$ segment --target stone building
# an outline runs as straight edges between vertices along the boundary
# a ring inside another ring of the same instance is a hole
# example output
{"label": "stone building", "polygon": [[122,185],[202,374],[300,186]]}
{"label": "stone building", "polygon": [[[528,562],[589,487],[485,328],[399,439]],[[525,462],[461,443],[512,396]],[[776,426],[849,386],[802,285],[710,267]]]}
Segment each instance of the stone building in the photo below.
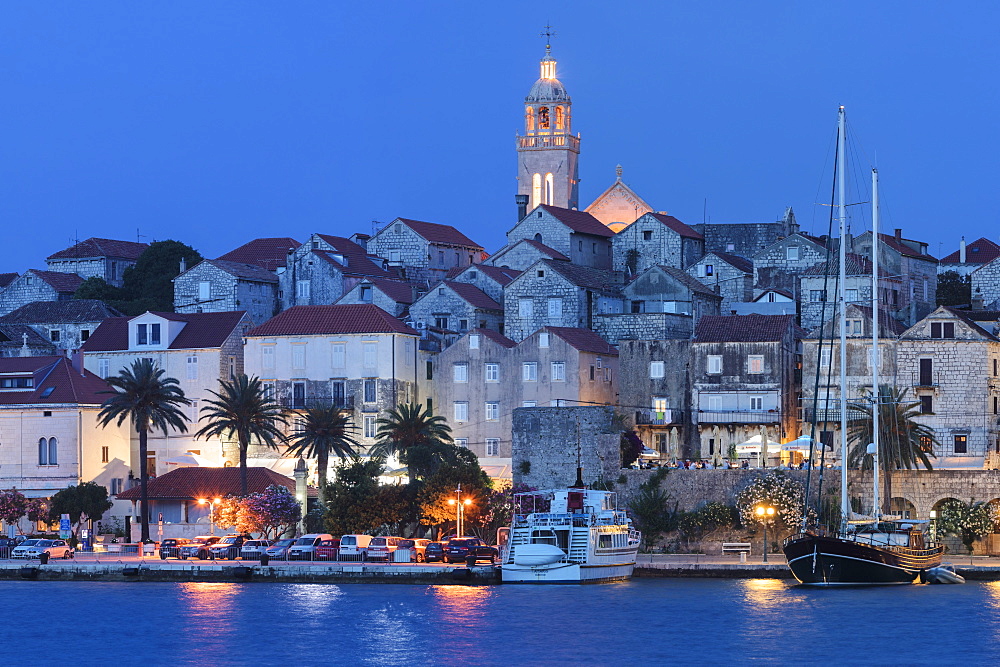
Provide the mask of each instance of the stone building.
{"label": "stone building", "polygon": [[712,222],[693,225],[694,229],[702,234],[705,240],[705,252],[724,252],[738,255],[748,259],[754,258],[759,252],[779,240],[799,231],[799,227],[790,206],[779,221],[768,223],[724,223]]}
{"label": "stone building", "polygon": [[499,267],[486,264],[481,264],[459,269],[452,270],[448,275],[448,280],[465,283],[476,286],[494,300],[502,305],[504,297],[504,288],[513,280],[520,275],[521,271],[509,268]]}
{"label": "stone building", "polygon": [[734,304],[751,302],[753,298],[753,263],[749,260],[730,253],[714,252],[705,255],[685,269],[690,275],[722,297],[720,308],[720,314],[730,314],[734,309]]}
{"label": "stone building", "polygon": [[328,305],[334,303],[363,278],[368,277],[390,278],[395,277],[387,271],[382,260],[369,254],[365,248],[346,238],[315,233],[308,241],[287,254],[286,267],[279,271],[279,298],[283,310],[297,305]]}
{"label": "stone building", "polygon": [[970,273],[972,302],[984,308],[991,309],[1000,308],[1000,259],[993,259]]}
{"label": "stone building", "polygon": [[694,424],[698,432],[699,445],[695,456],[719,460],[728,456],[730,447],[745,442],[757,434],[774,441],[785,442],[796,439],[800,433],[798,408],[801,389],[801,339],[805,332],[798,327],[792,315],[750,315],[742,316],[703,317],[697,324],[691,350],[690,370]]}
{"label": "stone building", "polygon": [[611,229],[617,233],[644,215],[653,212],[653,208],[622,180],[622,168],[619,164],[616,168],[616,181],[590,204],[585,210]]}
{"label": "stone building", "polygon": [[513,340],[520,341],[543,326],[560,326],[572,328],[594,328],[597,313],[621,312],[622,307],[620,275],[613,272],[575,265],[568,262],[553,260],[540,260],[508,284],[504,291],[504,333]]}
{"label": "stone building", "polygon": [[0,321],[0,357],[24,357],[53,356],[57,354],[56,346],[46,338],[27,325],[17,324],[5,324]]}
{"label": "stone building", "polygon": [[[508,246],[526,239],[533,240],[567,257],[573,265],[607,270],[612,268],[612,239],[614,232],[588,213],[546,205],[541,205],[532,210],[507,233]],[[514,268],[520,269],[525,267],[510,265]]]}
{"label": "stone building", "polygon": [[744,303],[731,303],[732,308],[737,315],[759,314],[772,315],[782,315],[787,314],[798,315],[799,305],[791,291],[775,288],[767,288],[758,292],[751,301]]}
{"label": "stone building", "polygon": [[252,323],[262,323],[278,312],[278,275],[257,265],[223,260],[204,260],[174,278],[174,311],[181,313],[227,312],[245,310]]}
{"label": "stone building", "polygon": [[83,278],[75,274],[30,269],[16,278],[0,291],[0,315],[5,315],[29,303],[45,301],[53,302],[71,300],[75,292],[83,282]]}
{"label": "stone building", "polygon": [[96,238],[90,238],[49,256],[46,260],[49,271],[76,274],[82,278],[99,277],[109,284],[118,287],[122,286],[124,269],[134,266],[141,254],[148,248],[148,244],[135,242]]}
{"label": "stone building", "polygon": [[335,304],[340,305],[352,305],[373,304],[397,317],[405,317],[411,305],[422,295],[427,291],[426,284],[385,278],[363,278],[341,297]]}
{"label": "stone building", "polygon": [[667,214],[650,212],[642,215],[619,231],[613,238],[613,269],[620,271],[626,271],[631,275],[637,275],[654,265],[669,266],[685,270],[704,255],[704,239],[702,235],[681,221]]}
{"label": "stone building", "polygon": [[470,448],[488,465],[510,465],[512,414],[516,408],[542,406],[565,407],[584,405],[614,405],[617,399],[618,351],[590,330],[556,327],[544,327],[517,344],[491,330],[477,329],[462,337],[435,359],[434,401],[440,413],[447,417],[457,444]]}
{"label": "stone building", "polygon": [[357,305],[296,306],[247,332],[245,348],[247,373],[261,378],[268,392],[282,405],[294,410],[331,403],[350,410],[357,428],[356,439],[366,448],[374,444],[378,418],[402,403],[422,401],[417,382],[424,382],[425,358],[417,349],[419,333],[374,304]]}
{"label": "stone building", "polygon": [[[895,317],[909,325],[914,324],[936,308],[938,260],[927,253],[927,243],[902,237],[902,229],[895,229],[895,235],[879,234],[880,245],[879,267],[891,275],[898,276],[901,282],[900,299],[899,303],[895,308]],[[852,250],[871,259],[872,238],[870,231],[858,236],[852,243]]]}
{"label": "stone building", "polygon": [[487,262],[493,266],[509,270],[522,271],[541,259],[552,259],[564,261],[570,261],[567,256],[534,239],[523,239],[508,244],[488,258]]}
{"label": "stone building", "polygon": [[367,251],[387,260],[388,266],[396,268],[404,279],[425,281],[429,284],[443,280],[450,269],[467,266],[481,262],[483,258],[483,248],[453,227],[448,225],[397,218],[382,228],[366,242]]}
{"label": "stone building", "polygon": [[37,302],[27,304],[8,314],[0,317],[0,325],[21,325],[29,327],[46,340],[50,342],[55,349],[62,353],[78,350],[103,321],[112,317],[121,317],[121,313],[98,300],[74,300],[69,301]]}
{"label": "stone building", "polygon": [[301,246],[301,242],[289,237],[275,237],[271,238],[260,238],[252,240],[215,259],[222,261],[233,262],[244,264],[251,264],[276,274],[281,269],[287,265],[287,259],[289,252]]}
{"label": "stone building", "polygon": [[[220,380],[227,380],[244,372],[244,353],[243,336],[252,326],[244,311],[216,313],[174,313],[148,312],[135,317],[117,317],[104,320],[82,347],[84,369],[103,379],[117,374],[138,359],[149,358],[170,377],[177,379],[185,395],[192,403],[182,409],[189,420],[189,427],[186,433],[151,431],[149,435],[147,468],[151,475],[160,475],[169,469],[168,461],[187,453],[195,453],[218,465],[238,463],[238,449],[233,442],[217,439],[194,439],[204,400],[215,398],[210,392],[220,390]],[[138,458],[138,436],[133,432],[132,448],[134,460]]]}
{"label": "stone building", "polygon": [[615,484],[622,474],[620,448],[621,427],[617,424],[613,407],[591,406],[587,407],[548,407],[518,408],[514,410],[512,440],[512,470],[514,483],[540,489],[563,488],[575,482],[578,468],[586,485]]}
{"label": "stone building", "polygon": [[433,287],[412,304],[409,310],[409,317],[419,329],[432,331],[441,338],[441,349],[450,345],[455,334],[461,335],[475,328],[486,329],[503,332],[503,306],[476,286],[468,283],[453,281],[443,281]]}
{"label": "stone building", "polygon": [[[834,314],[838,296],[836,290],[839,271],[839,261],[827,270],[826,264],[820,264],[805,271],[801,276],[799,293],[801,297],[799,308],[801,326],[807,330],[812,330]],[[844,280],[845,296],[847,302],[862,305],[871,304],[872,284],[872,263],[865,257],[852,253],[846,253],[846,276]],[[898,277],[880,267],[880,303],[891,312],[898,312],[901,301],[902,282]]]}
{"label": "stone building", "polygon": [[800,232],[796,232],[771,244],[753,256],[754,280],[755,291],[776,288],[792,293],[798,301],[799,277],[808,270],[818,265],[825,265],[829,262],[831,266],[836,265],[836,256],[828,247],[825,239],[810,236]]}
{"label": "stone building", "polygon": [[1000,256],[1000,245],[984,236],[971,243],[966,244],[964,235],[961,239],[959,249],[939,260],[938,269],[938,275],[950,271],[954,271],[962,276],[969,276],[976,270],[991,262]]}

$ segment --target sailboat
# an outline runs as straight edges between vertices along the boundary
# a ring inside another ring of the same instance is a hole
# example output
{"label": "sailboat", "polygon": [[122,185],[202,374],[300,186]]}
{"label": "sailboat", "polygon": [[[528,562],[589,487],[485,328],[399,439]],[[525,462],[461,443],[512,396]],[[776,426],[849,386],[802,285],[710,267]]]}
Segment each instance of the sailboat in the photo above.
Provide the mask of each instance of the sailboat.
{"label": "sailboat", "polygon": [[838,118],[838,214],[840,226],[838,301],[840,365],[841,523],[838,531],[831,534],[806,528],[803,517],[803,531],[784,540],[783,550],[793,575],[803,585],[823,586],[908,584],[925,578],[927,572],[941,565],[944,546],[932,544],[927,537],[928,522],[883,514],[879,494],[879,393],[878,346],[880,325],[878,290],[878,170],[872,169],[872,353],[873,441],[866,450],[873,456],[873,510],[871,515],[857,515],[851,511],[847,486],[847,420],[848,414],[846,372],[847,365],[846,316],[846,206],[845,167],[846,159],[845,110],[840,106]]}

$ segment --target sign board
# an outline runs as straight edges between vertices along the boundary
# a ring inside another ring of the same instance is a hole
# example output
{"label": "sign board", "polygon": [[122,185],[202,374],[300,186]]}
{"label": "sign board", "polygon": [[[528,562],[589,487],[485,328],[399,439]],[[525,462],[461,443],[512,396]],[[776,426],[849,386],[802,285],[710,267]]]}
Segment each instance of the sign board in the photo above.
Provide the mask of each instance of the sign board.
{"label": "sign board", "polygon": [[64,539],[68,539],[71,535],[71,529],[70,514],[62,514],[60,519],[60,523],[59,530],[60,538]]}

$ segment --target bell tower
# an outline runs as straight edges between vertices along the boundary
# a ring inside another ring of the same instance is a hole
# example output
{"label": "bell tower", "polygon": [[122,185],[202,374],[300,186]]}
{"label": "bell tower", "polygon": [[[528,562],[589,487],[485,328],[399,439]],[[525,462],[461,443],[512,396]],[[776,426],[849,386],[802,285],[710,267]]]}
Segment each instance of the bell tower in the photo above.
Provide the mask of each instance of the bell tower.
{"label": "bell tower", "polygon": [[[578,165],[580,137],[572,134],[571,100],[563,85],[556,77],[556,60],[551,54],[551,46],[547,42],[545,55],[540,62],[540,77],[534,84],[525,99],[525,133],[516,137],[516,146],[518,157],[518,200],[528,197],[527,209],[531,210],[540,204],[572,209],[578,208]],[[543,36],[550,38],[553,34],[547,25]]]}

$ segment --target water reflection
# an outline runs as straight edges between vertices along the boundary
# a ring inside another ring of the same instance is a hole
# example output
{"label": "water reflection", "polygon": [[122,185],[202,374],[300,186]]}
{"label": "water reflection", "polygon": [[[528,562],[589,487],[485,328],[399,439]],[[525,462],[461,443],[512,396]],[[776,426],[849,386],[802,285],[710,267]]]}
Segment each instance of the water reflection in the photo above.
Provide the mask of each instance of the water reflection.
{"label": "water reflection", "polygon": [[330,584],[301,584],[288,589],[284,598],[280,603],[285,612],[296,614],[307,627],[317,627],[327,624],[332,605],[345,594],[339,586]]}
{"label": "water reflection", "polygon": [[486,621],[486,613],[495,591],[494,587],[445,585],[429,587],[429,593],[434,602],[433,608],[443,635],[448,638],[446,650],[472,662],[491,664],[498,658],[482,651],[482,635]]}
{"label": "water reflection", "polygon": [[789,585],[780,579],[750,579],[741,581],[744,587],[744,600],[754,608],[761,609],[786,604],[788,600]]}
{"label": "water reflection", "polygon": [[188,638],[200,641],[208,641],[220,645],[228,644],[237,631],[236,624],[230,622],[237,605],[237,597],[240,591],[240,585],[234,583],[191,582],[179,584],[180,590],[179,600],[183,623],[181,632]]}

